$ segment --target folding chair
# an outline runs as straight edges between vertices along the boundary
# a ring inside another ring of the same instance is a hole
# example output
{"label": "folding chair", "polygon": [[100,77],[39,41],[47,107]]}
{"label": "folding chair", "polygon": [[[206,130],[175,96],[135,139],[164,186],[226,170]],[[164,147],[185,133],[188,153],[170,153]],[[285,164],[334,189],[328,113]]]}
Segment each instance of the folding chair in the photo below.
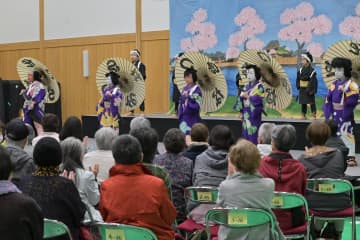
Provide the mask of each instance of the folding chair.
{"label": "folding chair", "polygon": [[[216,187],[188,187],[184,190],[184,194],[186,202],[191,201],[198,204],[216,204],[218,193],[218,188]],[[186,232],[186,239],[188,239],[189,232],[190,233],[196,231],[196,230],[205,229],[205,226],[201,224],[196,223],[193,219],[189,218],[182,223],[178,225],[177,230],[181,230]],[[213,233],[217,233],[218,227],[217,228],[216,226],[211,228],[211,229]]]}
{"label": "folding chair", "polygon": [[310,219],[308,205],[306,199],[301,195],[296,193],[280,192],[274,192],[274,195],[272,199],[272,210],[290,210],[295,208],[302,207],[305,212],[305,222],[303,225],[290,229],[283,231],[284,235],[285,235],[286,239],[296,239],[303,238],[308,240],[310,235]]}
{"label": "folding chair", "polygon": [[307,190],[309,191],[316,192],[329,195],[343,193],[350,193],[350,198],[352,206],[348,208],[339,211],[327,212],[323,212],[310,209],[311,214],[314,219],[325,220],[343,220],[347,217],[352,217],[352,240],[356,240],[356,228],[355,209],[355,205],[354,188],[350,182],[346,180],[341,179],[322,178],[318,179],[307,179]]}
{"label": "folding chair", "polygon": [[70,231],[67,226],[63,223],[59,221],[56,220],[44,219],[44,229],[43,238],[45,239],[66,235],[68,236],[70,240],[72,240],[72,236]]}
{"label": "folding chair", "polygon": [[208,211],[206,215],[206,228],[207,232],[208,240],[210,240],[212,235],[209,224],[210,222],[222,225],[231,228],[247,228],[260,226],[266,224],[270,224],[270,229],[269,236],[275,237],[275,218],[272,213],[262,209],[244,208],[217,208]]}
{"label": "folding chair", "polygon": [[150,230],[145,228],[128,225],[112,223],[100,223],[102,224],[97,224],[101,240],[157,240],[157,238],[155,234]]}
{"label": "folding chair", "polygon": [[150,172],[155,176],[162,179],[164,182],[166,187],[167,187],[169,195],[171,200],[174,200],[172,199],[171,182],[170,177],[168,171],[163,167],[155,164],[147,163],[143,163]]}

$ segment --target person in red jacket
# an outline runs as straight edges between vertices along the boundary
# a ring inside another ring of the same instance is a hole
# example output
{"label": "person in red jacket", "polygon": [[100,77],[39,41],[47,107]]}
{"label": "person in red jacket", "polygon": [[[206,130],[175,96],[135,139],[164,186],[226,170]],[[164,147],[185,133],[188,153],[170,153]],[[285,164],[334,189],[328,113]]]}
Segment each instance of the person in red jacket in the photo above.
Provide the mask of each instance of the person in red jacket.
{"label": "person in red jacket", "polygon": [[[270,155],[263,157],[260,165],[259,172],[265,177],[272,178],[275,183],[275,191],[286,192],[292,192],[304,195],[306,190],[306,184],[307,176],[305,168],[301,162],[294,159],[289,152],[294,146],[296,142],[296,129],[291,125],[278,125],[273,129],[271,139],[272,137],[272,151]],[[296,208],[289,211],[279,210],[274,211],[282,231],[287,232],[285,231],[304,224],[304,214],[301,208]]]}
{"label": "person in red jacket", "polygon": [[101,183],[101,197],[99,205],[100,211],[105,222],[128,224],[151,229],[157,236],[159,240],[167,240],[174,239],[174,232],[171,227],[176,217],[176,210],[169,198],[168,191],[161,179],[153,176],[151,174],[142,163],[143,156],[141,146],[138,140],[132,136],[128,135],[121,135],[114,140],[112,150],[116,165],[110,169],[110,178]]}

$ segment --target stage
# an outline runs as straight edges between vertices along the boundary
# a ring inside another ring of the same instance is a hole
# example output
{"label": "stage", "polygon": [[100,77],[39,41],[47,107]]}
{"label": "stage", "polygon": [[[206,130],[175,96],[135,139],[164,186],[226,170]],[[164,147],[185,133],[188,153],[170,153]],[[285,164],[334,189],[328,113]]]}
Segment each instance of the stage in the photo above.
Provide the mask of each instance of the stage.
{"label": "stage", "polygon": [[[304,146],[309,144],[305,136],[305,132],[306,128],[311,121],[311,120],[286,119],[282,118],[264,118],[262,122],[269,122],[277,124],[289,124],[293,125],[296,129],[297,135],[297,141],[294,150],[304,150]],[[145,116],[150,120],[152,127],[156,129],[159,135],[161,141],[166,131],[170,128],[178,128],[178,119],[174,115],[158,114],[151,114]],[[226,125],[231,128],[233,133],[236,138],[240,138],[241,134],[242,122],[238,118],[234,117],[225,117],[207,116],[203,116],[202,119],[203,121],[210,129],[216,125],[221,124]],[[93,137],[95,133],[98,128],[98,123],[96,115],[83,115],[82,118],[84,133],[86,136]],[[119,133],[129,133],[129,126],[131,119],[136,116],[124,116],[121,120]],[[357,134],[360,129],[360,122],[356,122],[355,126],[354,131],[356,138],[356,153],[360,153],[360,139]]]}

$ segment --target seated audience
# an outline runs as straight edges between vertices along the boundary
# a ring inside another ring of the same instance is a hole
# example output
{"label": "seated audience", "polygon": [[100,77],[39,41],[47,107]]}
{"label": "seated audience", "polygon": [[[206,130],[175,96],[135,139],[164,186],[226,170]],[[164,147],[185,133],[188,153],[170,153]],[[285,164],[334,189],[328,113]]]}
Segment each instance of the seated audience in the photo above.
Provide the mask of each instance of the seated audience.
{"label": "seated audience", "polygon": [[86,136],[84,136],[83,131],[82,123],[80,119],[78,117],[72,116],[67,119],[66,120],[60,132],[59,137],[60,141],[62,141],[68,137],[74,137],[78,139],[83,142],[86,151],[87,153],[88,137]]}
{"label": "seated audience", "polygon": [[136,127],[130,131],[130,135],[134,136],[140,142],[143,154],[143,162],[146,163],[152,163],[156,153],[157,153],[157,149],[159,138],[159,137],[155,129],[148,127]]}
{"label": "seated audience", "polygon": [[262,123],[259,129],[258,134],[258,142],[257,147],[260,153],[261,157],[268,156],[271,152],[272,151],[271,136],[272,131],[275,126],[275,124],[271,123]]}
{"label": "seated audience", "polygon": [[[35,200],[42,210],[44,217],[50,219],[54,219],[62,222],[68,226],[74,239],[79,239],[79,228],[85,213],[85,206],[82,202],[78,192],[71,178],[71,173],[68,179],[60,175],[59,166],[62,160],[62,154],[60,144],[55,139],[48,137],[44,137],[37,142],[33,153],[34,161],[37,167],[33,176],[29,176],[21,178],[17,185],[22,192]],[[58,239],[69,239],[65,236]]]}
{"label": "seated audience", "polygon": [[[260,163],[260,154],[255,145],[246,140],[240,140],[237,144],[232,147],[229,154],[229,167],[227,179],[220,184],[218,198],[217,202],[219,206],[230,208],[253,208],[264,209],[271,212],[272,200],[274,188],[274,181],[269,178],[264,178],[260,175],[256,173]],[[218,240],[231,239],[273,239],[269,234],[269,226],[267,225],[250,228],[228,228],[221,225],[219,229],[218,236]],[[280,229],[276,226],[276,234],[275,239],[285,239]]]}
{"label": "seated audience", "polygon": [[232,133],[230,129],[226,126],[222,125],[217,125],[211,130],[210,135],[209,143],[210,147],[197,157],[195,161],[193,176],[193,186],[209,186],[218,187],[221,182],[226,178],[227,172],[228,163],[227,158],[228,151],[231,146],[234,142]]}
{"label": "seated audience", "polygon": [[6,126],[6,135],[7,149],[9,153],[13,167],[14,167],[11,179],[14,183],[22,177],[32,175],[35,169],[35,166],[32,158],[24,149],[27,143],[27,139],[29,131],[25,124],[19,119],[12,119]]}
{"label": "seated audience", "polygon": [[6,130],[5,125],[0,119],[0,145],[5,145],[5,128]]}
{"label": "seated audience", "polygon": [[133,118],[130,122],[130,131],[133,130],[141,128],[150,128],[151,126],[151,125],[150,121],[146,118],[142,116],[140,116]]}
{"label": "seated audience", "polygon": [[345,161],[346,159],[347,161],[349,150],[348,146],[347,148],[346,146],[341,138],[338,134],[338,126],[336,121],[332,119],[330,119],[325,121],[326,123],[329,127],[331,131],[331,135],[330,136],[327,140],[325,144],[325,146],[339,149],[342,153]]}
{"label": "seated audience", "polygon": [[207,127],[207,126],[202,123],[197,123],[192,126],[190,133],[191,141],[191,143],[188,148],[183,154],[186,157],[194,161],[195,161],[196,157],[208,149],[208,143],[209,131]]}
{"label": "seated audience", "polygon": [[[305,196],[307,175],[305,168],[301,162],[294,159],[289,152],[295,145],[296,141],[296,129],[291,125],[277,125],[273,130],[271,135],[272,141],[272,151],[269,156],[263,158],[259,168],[259,173],[263,176],[273,179],[275,183],[275,191],[284,192],[294,192]],[[280,210],[274,211],[281,228],[284,231],[304,224],[304,214],[301,208],[302,207],[293,209],[290,211]]]}
{"label": "seated audience", "polygon": [[69,137],[60,143],[63,155],[62,171],[66,171],[65,174],[68,174],[72,172],[75,174],[75,184],[79,192],[82,202],[87,206],[87,210],[84,218],[84,222],[90,222],[92,221],[101,222],[102,220],[101,214],[94,208],[98,203],[100,199],[99,186],[98,182],[96,181],[96,177],[99,169],[99,165],[97,164],[90,168],[91,171],[84,169],[83,162],[84,151],[82,142],[80,140],[73,137]]}
{"label": "seated audience", "polygon": [[[330,137],[331,131],[328,125],[324,122],[318,121],[314,121],[306,128],[306,137],[311,143],[311,148],[306,148],[305,153],[300,159],[307,171],[307,176],[309,179],[324,178],[331,178],[338,179],[344,177],[344,172],[346,168],[342,153],[338,149],[325,146],[326,141]],[[306,197],[310,209],[325,212],[344,209],[351,206],[349,197],[345,194],[335,194],[331,196],[322,194],[322,193],[313,192],[307,188]],[[337,233],[337,237],[340,237],[343,227],[343,221],[335,221],[335,228]],[[315,230],[317,235],[319,235],[325,221],[317,220],[315,222]]]}
{"label": "seated audience", "polygon": [[85,154],[83,164],[85,169],[88,169],[96,164],[99,165],[98,180],[101,182],[108,178],[110,169],[115,163],[111,150],[112,142],[117,135],[116,131],[112,128],[108,127],[103,127],[96,131],[95,135],[95,139],[97,150],[89,152]]}
{"label": "seated audience", "polygon": [[50,113],[46,113],[42,119],[42,125],[44,132],[40,135],[39,135],[32,140],[32,146],[35,146],[36,144],[41,138],[46,137],[53,137],[55,140],[60,141],[58,132],[59,130],[59,121],[58,117],[54,114]]}
{"label": "seated audience", "polygon": [[13,167],[8,153],[4,147],[0,146],[0,219],[0,231],[2,240],[38,240],[43,238],[43,216],[40,208],[33,199],[21,193],[19,189],[12,183],[8,180],[13,169]]}
{"label": "seated audience", "polygon": [[170,176],[171,182],[171,187],[173,202],[176,208],[177,212],[177,218],[178,222],[183,222],[186,218],[186,206],[184,196],[184,189],[192,185],[192,181],[193,161],[181,155],[186,146],[185,140],[185,136],[181,130],[174,128],[167,131],[164,137],[163,142],[165,146],[166,153],[157,156],[154,160],[154,164],[162,166],[167,170]]}
{"label": "seated audience", "polygon": [[[147,228],[153,231],[157,236],[159,240],[165,240],[174,239],[174,233],[172,226],[176,216],[176,211],[170,199],[166,188],[162,180],[147,173],[149,173],[142,163],[142,152],[140,143],[137,139],[129,135],[121,135],[114,140],[112,150],[116,165],[110,169],[110,177],[101,184],[101,196],[99,208],[105,222],[113,222],[139,226]],[[132,191],[127,191],[130,187]]]}

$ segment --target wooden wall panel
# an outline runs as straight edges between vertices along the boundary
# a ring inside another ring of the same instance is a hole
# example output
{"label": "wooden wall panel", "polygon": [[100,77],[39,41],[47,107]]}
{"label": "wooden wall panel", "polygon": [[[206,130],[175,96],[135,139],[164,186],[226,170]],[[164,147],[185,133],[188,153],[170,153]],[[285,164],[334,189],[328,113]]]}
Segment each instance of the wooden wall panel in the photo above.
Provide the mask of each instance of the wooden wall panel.
{"label": "wooden wall panel", "polygon": [[[122,57],[128,59],[130,50],[136,47],[135,34],[126,34],[124,35],[114,35],[95,37],[44,41],[43,45],[43,53],[44,59],[40,59],[40,48],[34,48],[35,45],[29,45],[28,43],[18,44],[11,47],[0,45],[0,76],[4,79],[19,79],[16,70],[16,63],[20,57],[27,56],[36,58],[42,61],[56,77],[60,81],[62,88],[62,114],[64,119],[72,115],[78,116],[96,113],[95,108],[100,96],[97,89],[95,80],[97,67],[106,57]],[[168,111],[169,103],[169,82],[168,78],[169,74],[169,31],[163,31],[150,33],[152,32],[143,33],[144,38],[141,43],[143,56],[142,61],[146,64],[148,77],[146,83],[146,113],[164,113]],[[84,78],[82,72],[82,51],[86,49],[89,53],[89,78]]]}

